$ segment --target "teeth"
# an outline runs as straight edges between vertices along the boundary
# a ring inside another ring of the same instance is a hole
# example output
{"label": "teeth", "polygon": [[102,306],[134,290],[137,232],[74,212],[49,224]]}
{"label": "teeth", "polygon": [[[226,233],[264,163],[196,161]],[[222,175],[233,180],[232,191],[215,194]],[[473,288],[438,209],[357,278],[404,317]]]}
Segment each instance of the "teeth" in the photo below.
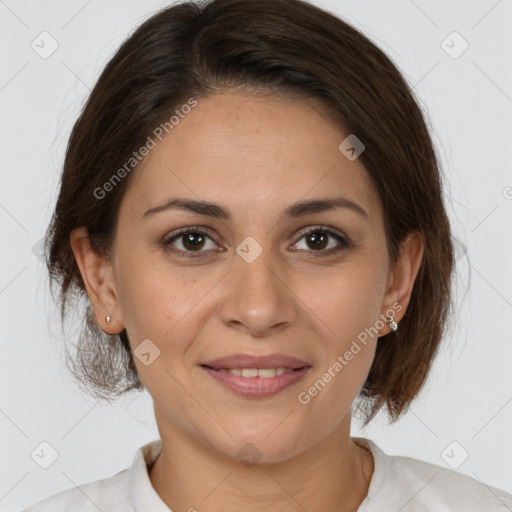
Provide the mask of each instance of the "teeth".
{"label": "teeth", "polygon": [[235,375],[245,377],[252,377],[271,378],[277,375],[281,375],[285,373],[289,373],[293,371],[293,370],[289,368],[279,367],[280,368],[258,369],[254,368],[232,369],[224,369]]}

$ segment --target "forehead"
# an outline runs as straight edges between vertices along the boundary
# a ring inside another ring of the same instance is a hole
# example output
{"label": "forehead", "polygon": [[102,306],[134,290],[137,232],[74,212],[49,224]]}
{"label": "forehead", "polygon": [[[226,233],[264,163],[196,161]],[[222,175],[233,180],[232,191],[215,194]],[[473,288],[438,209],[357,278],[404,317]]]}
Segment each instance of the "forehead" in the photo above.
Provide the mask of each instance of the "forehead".
{"label": "forehead", "polygon": [[197,105],[175,125],[161,141],[156,140],[156,145],[138,166],[124,200],[132,205],[129,211],[142,213],[153,206],[165,202],[170,196],[176,196],[207,200],[224,204],[235,214],[269,215],[278,205],[285,206],[302,199],[341,195],[359,203],[372,215],[379,215],[379,201],[377,193],[365,168],[359,160],[349,161],[337,146],[348,136],[324,116],[325,108],[314,100],[296,100],[281,96],[265,97],[237,93],[233,94],[218,94],[198,101]]}

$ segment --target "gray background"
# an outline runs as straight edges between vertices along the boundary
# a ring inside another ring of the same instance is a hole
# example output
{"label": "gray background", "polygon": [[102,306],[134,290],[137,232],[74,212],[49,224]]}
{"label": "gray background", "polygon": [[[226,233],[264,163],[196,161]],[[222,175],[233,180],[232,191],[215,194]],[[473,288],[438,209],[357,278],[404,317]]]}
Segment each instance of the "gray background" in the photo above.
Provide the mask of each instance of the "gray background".
{"label": "gray background", "polygon": [[[512,389],[510,320],[512,316],[512,171],[512,79],[511,52],[512,1],[370,0],[314,1],[352,22],[388,53],[411,83],[428,119],[446,176],[446,200],[457,241],[457,309],[454,323],[423,392],[400,423],[389,426],[382,414],[364,431],[354,422],[352,435],[371,438],[388,453],[405,455],[449,467],[512,493]],[[64,367],[60,324],[49,295],[44,268],[36,254],[56,197],[67,137],[82,105],[105,64],[131,30],[168,2],[124,0],[21,1],[0,0],[1,65],[0,69],[1,153],[0,223],[1,233],[0,304],[2,337],[0,404],[0,511],[16,511],[59,491],[111,475],[131,465],[136,448],[158,436],[149,394],[135,395],[109,407],[82,393]],[[45,470],[30,456],[44,442],[50,443],[59,457]],[[59,44],[50,56],[40,54]]]}

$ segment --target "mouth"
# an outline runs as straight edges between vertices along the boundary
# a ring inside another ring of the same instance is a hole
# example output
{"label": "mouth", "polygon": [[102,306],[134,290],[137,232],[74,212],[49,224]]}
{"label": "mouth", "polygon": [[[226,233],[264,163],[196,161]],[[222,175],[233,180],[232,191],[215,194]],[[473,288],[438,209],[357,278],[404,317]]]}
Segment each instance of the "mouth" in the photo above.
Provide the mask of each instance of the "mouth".
{"label": "mouth", "polygon": [[292,369],[290,370],[300,369],[309,365],[309,363],[294,357],[280,354],[272,354],[263,356],[247,354],[234,354],[213,360],[201,362],[201,366],[206,366],[216,370],[225,369],[238,369],[242,370],[247,369],[256,369],[260,370],[271,369],[279,369],[284,368],[285,370]]}
{"label": "mouth", "polygon": [[234,375],[243,377],[244,378],[252,378],[257,377],[264,378],[273,378],[273,377],[301,370],[307,367],[307,365],[303,367],[297,368],[280,367],[274,368],[214,368],[207,365],[200,365],[200,366],[219,372],[228,372]]}
{"label": "mouth", "polygon": [[307,363],[298,359],[286,356],[276,355],[261,357],[245,355],[235,355],[205,363],[199,365],[206,373],[225,388],[240,396],[256,398],[262,398],[274,395],[299,382],[312,367]]}

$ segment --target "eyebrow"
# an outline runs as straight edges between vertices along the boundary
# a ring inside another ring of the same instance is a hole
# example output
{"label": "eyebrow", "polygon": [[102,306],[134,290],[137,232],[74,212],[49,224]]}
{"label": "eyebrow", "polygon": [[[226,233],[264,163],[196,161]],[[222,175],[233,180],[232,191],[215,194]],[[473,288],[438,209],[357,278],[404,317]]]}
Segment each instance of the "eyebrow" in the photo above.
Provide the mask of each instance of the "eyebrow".
{"label": "eyebrow", "polygon": [[[282,214],[282,218],[298,218],[309,214],[320,213],[333,210],[339,208],[344,208],[354,211],[367,220],[369,220],[369,216],[365,209],[357,203],[346,198],[340,197],[332,197],[334,198],[316,199],[296,202],[288,207]],[[149,209],[142,215],[141,220],[145,220],[158,213],[172,209],[179,209],[214,218],[218,218],[226,220],[232,220],[232,215],[229,210],[215,203],[201,200],[195,200],[187,198],[171,198],[163,204]]]}

